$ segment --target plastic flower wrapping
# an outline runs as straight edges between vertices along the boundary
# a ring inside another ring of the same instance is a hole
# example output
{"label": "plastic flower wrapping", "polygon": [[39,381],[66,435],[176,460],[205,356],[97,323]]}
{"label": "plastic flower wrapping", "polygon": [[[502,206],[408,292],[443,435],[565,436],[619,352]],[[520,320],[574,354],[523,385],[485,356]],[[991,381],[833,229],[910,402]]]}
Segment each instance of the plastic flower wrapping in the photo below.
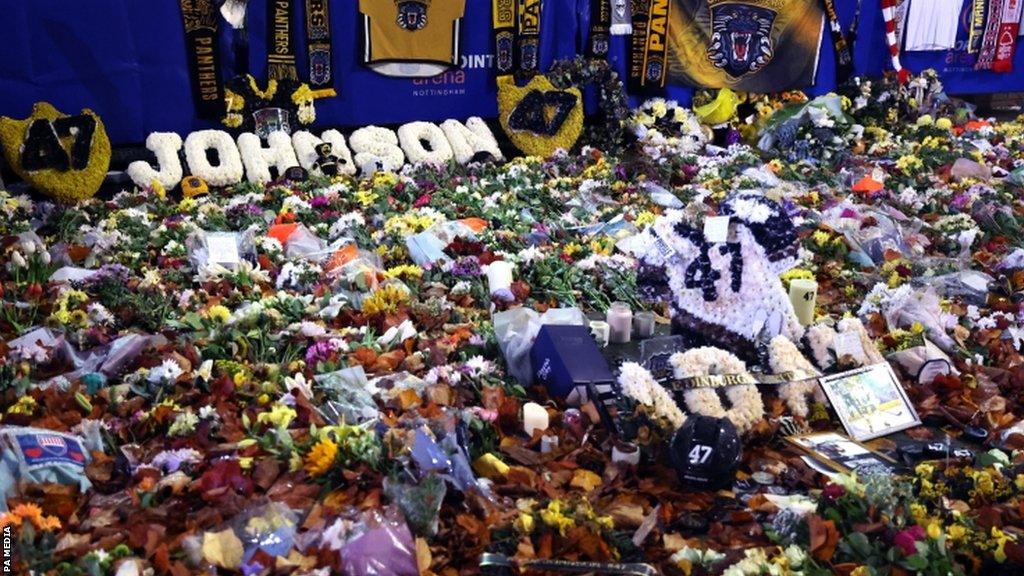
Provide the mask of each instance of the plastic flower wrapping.
{"label": "plastic flower wrapping", "polygon": [[[1024,355],[1024,234],[1024,118],[986,119],[944,93],[933,74],[901,86],[884,79],[858,79],[824,97],[712,95],[697,102],[700,112],[655,99],[629,113],[612,89],[598,128],[580,129],[578,102],[566,108],[573,133],[519,146],[555,154],[440,165],[429,158],[362,177],[346,174],[211,187],[202,196],[134,189],[68,206],[0,191],[0,493],[0,524],[11,533],[18,574],[457,574],[501,562],[525,568],[547,560],[647,564],[666,574],[1009,574],[1024,571]],[[924,425],[865,443],[899,468],[888,475],[823,473],[784,437],[807,431],[842,431],[842,424],[813,379],[888,361]],[[554,323],[616,333],[615,313],[652,312],[658,337],[678,336],[676,349],[605,347],[619,398],[607,405],[587,396],[570,402],[539,385],[529,348]],[[743,439],[743,456],[724,491],[682,485],[669,453],[672,433],[695,415],[727,419]],[[680,380],[782,377],[774,384],[678,390]],[[614,83],[599,72],[565,68],[562,74],[600,84]],[[442,140],[427,125],[398,137]],[[816,288],[803,304],[792,296],[810,281]],[[351,138],[380,139],[370,128]],[[243,169],[229,157],[222,170]]]}

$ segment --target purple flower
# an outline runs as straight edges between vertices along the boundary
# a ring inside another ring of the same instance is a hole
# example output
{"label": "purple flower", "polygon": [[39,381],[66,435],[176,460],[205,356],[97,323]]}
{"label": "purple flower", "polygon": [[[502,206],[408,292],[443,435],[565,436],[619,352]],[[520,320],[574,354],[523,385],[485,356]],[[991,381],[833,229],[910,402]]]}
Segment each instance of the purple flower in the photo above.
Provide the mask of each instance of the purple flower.
{"label": "purple flower", "polygon": [[963,193],[959,193],[952,199],[951,206],[957,209],[962,209],[970,202],[971,198],[969,194]]}
{"label": "purple flower", "polygon": [[316,342],[307,349],[305,356],[305,361],[308,366],[316,366],[317,363],[330,360],[335,352],[335,348],[329,340],[325,340]]}
{"label": "purple flower", "polygon": [[474,256],[469,256],[458,259],[452,266],[451,271],[455,276],[462,277],[477,277],[481,275],[481,270],[478,258]]}
{"label": "purple flower", "polygon": [[311,198],[309,202],[310,206],[314,208],[322,208],[328,206],[330,203],[330,199],[325,196],[316,196]]}

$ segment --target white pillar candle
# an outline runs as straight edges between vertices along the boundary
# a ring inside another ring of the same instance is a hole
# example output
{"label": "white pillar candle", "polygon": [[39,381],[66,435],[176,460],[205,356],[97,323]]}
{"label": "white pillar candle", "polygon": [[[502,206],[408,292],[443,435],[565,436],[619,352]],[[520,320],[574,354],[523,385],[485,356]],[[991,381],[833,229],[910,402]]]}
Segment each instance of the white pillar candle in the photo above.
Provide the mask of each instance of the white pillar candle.
{"label": "white pillar candle", "polygon": [[599,346],[603,347],[607,345],[609,341],[610,329],[609,324],[604,321],[596,320],[598,321],[591,321],[589,325],[592,336],[593,335]]}
{"label": "white pillar candle", "polygon": [[640,339],[652,338],[655,328],[655,317],[653,312],[647,311],[636,312],[633,318],[633,324],[636,330],[637,336]]}
{"label": "white pillar candle", "polygon": [[622,302],[614,302],[609,308],[606,317],[607,322],[610,328],[609,342],[616,344],[629,343],[631,338],[633,313],[627,304]]}
{"label": "white pillar candle", "polygon": [[549,416],[547,410],[539,404],[533,402],[529,402],[523,405],[523,425],[525,433],[532,437],[536,430],[543,432],[548,429],[549,423]]}
{"label": "white pillar candle", "polygon": [[634,466],[640,463],[640,450],[636,445],[628,443],[623,443],[615,442],[612,448],[612,461],[617,464],[627,466]]}
{"label": "white pillar candle", "polygon": [[507,261],[495,261],[488,265],[486,273],[490,292],[492,294],[501,290],[506,290],[511,288],[513,277],[513,265]]}
{"label": "white pillar candle", "polygon": [[796,315],[800,323],[804,326],[808,326],[814,323],[816,298],[818,285],[816,281],[807,279],[795,279],[790,282],[789,296]]}

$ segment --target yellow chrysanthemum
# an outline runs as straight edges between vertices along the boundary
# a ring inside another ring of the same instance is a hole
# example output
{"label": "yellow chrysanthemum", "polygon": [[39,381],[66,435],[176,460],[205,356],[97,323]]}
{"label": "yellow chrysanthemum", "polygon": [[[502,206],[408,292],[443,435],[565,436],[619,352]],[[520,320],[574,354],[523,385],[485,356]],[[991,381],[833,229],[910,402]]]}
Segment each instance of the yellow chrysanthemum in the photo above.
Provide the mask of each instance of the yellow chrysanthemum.
{"label": "yellow chrysanthemum", "polygon": [[222,305],[214,305],[207,310],[207,316],[214,321],[221,324],[226,323],[230,317],[231,313],[229,309]]}
{"label": "yellow chrysanthemum", "polygon": [[409,300],[409,293],[406,289],[395,284],[387,284],[370,294],[363,302],[363,312],[370,315],[374,314],[394,312],[398,306]]}
{"label": "yellow chrysanthemum", "polygon": [[333,465],[336,459],[339,449],[337,444],[329,438],[323,438],[313,446],[311,450],[306,456],[304,462],[304,468],[309,475],[313,476],[320,476],[327,473]]}

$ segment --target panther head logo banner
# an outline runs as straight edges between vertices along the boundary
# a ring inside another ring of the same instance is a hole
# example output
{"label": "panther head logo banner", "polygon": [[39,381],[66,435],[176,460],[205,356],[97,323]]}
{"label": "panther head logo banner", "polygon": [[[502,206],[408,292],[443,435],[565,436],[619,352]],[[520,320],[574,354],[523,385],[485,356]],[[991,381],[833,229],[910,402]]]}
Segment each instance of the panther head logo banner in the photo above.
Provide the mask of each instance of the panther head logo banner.
{"label": "panther head logo banner", "polygon": [[774,55],[771,37],[771,32],[777,15],[775,11],[767,8],[745,4],[726,3],[711,7],[712,37],[707,50],[709,59],[713,64],[735,78],[754,73],[761,69],[771,61]]}
{"label": "panther head logo banner", "polygon": [[425,27],[427,23],[427,14],[428,2],[421,0],[397,0],[398,11],[397,18],[397,22],[400,27],[409,31],[416,31]]}

